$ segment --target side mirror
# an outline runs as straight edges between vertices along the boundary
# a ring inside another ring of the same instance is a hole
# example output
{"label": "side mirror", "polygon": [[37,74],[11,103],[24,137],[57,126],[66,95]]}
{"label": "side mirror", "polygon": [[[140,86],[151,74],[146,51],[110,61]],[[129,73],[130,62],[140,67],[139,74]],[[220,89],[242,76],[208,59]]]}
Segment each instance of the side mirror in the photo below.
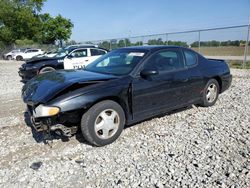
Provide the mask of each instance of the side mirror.
{"label": "side mirror", "polygon": [[150,70],[147,70],[145,69],[140,72],[141,77],[146,78],[147,78],[154,75],[158,75],[159,74],[158,70],[154,69]]}
{"label": "side mirror", "polygon": [[73,57],[72,53],[71,55],[70,53],[67,57],[68,59],[72,59]]}

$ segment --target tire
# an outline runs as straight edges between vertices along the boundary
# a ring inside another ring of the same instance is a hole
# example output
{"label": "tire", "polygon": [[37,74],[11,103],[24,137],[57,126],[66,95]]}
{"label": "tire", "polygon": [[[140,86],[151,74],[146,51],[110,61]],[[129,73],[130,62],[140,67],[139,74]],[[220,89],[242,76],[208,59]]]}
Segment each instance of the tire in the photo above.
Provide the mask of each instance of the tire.
{"label": "tire", "polygon": [[18,61],[22,61],[23,59],[23,57],[21,56],[17,56],[16,59]]}
{"label": "tire", "polygon": [[52,67],[42,67],[44,68],[40,69],[39,74],[42,74],[48,72],[54,71],[56,70]]}
{"label": "tire", "polygon": [[7,60],[12,60],[12,56],[10,54],[8,57],[7,55]]}
{"label": "tire", "polygon": [[218,98],[220,88],[217,80],[213,79],[210,79],[207,83],[204,89],[202,100],[201,106],[206,107],[213,106],[216,102]]}
{"label": "tire", "polygon": [[117,103],[111,100],[105,100],[94,105],[85,113],[83,115],[81,121],[81,128],[83,136],[90,144],[97,146],[102,146],[107,145],[115,141],[120,135],[124,127],[125,123],[125,115],[123,110],[121,106]]}

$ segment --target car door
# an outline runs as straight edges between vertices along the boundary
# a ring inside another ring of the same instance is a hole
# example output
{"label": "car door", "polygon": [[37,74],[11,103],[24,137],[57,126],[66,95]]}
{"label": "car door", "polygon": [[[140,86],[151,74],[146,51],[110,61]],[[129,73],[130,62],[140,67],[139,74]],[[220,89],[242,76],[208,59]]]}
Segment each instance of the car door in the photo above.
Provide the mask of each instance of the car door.
{"label": "car door", "polygon": [[142,119],[158,114],[163,113],[171,109],[176,108],[184,103],[186,94],[185,88],[188,81],[188,77],[186,73],[186,68],[184,64],[184,60],[182,51],[177,48],[162,50],[155,53],[146,61],[142,69],[142,73],[144,71],[157,70],[158,74],[147,77],[146,78],[140,75],[135,78],[132,83],[132,101],[133,114],[135,119]]}
{"label": "car door", "polygon": [[90,63],[94,61],[98,58],[107,53],[105,50],[93,48],[88,49],[90,50],[89,64]]}
{"label": "car door", "polygon": [[67,56],[65,57],[64,62],[64,69],[81,69],[85,67],[89,60],[88,53],[87,49],[85,48],[83,49],[77,49],[73,51]]}
{"label": "car door", "polygon": [[22,54],[24,55],[22,55],[24,59],[29,59],[31,55],[32,51],[33,50],[27,50]]}
{"label": "car door", "polygon": [[35,49],[34,48],[30,54],[30,57],[28,58],[31,58],[35,56],[39,55],[39,50]]}
{"label": "car door", "polygon": [[189,79],[186,91],[187,93],[186,101],[189,103],[194,103],[198,101],[201,98],[203,89],[204,89],[206,83],[204,83],[204,78],[200,70],[199,61],[198,55],[194,52],[188,49],[183,49],[183,53],[185,58],[185,64],[188,69],[187,73],[189,78]]}

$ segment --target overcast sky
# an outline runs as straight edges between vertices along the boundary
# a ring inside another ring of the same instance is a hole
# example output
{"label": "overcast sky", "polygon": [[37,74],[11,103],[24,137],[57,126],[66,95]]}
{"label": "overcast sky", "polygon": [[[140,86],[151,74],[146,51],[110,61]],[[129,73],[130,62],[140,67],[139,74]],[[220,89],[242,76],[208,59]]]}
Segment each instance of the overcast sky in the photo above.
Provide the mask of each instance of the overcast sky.
{"label": "overcast sky", "polygon": [[249,22],[250,10],[250,0],[69,0],[47,0],[43,9],[43,12],[49,13],[53,16],[60,14],[65,17],[70,19],[75,24],[71,38],[77,41],[83,41],[132,36],[177,31],[223,26],[229,26],[233,25],[246,24]]}

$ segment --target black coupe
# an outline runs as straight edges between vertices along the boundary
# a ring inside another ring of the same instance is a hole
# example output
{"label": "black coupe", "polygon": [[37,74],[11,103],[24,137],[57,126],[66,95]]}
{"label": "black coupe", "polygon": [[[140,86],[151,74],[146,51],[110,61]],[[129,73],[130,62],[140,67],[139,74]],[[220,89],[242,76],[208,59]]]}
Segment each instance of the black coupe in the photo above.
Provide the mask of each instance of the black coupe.
{"label": "black coupe", "polygon": [[179,108],[187,106],[191,104],[197,104],[205,107],[214,105],[219,94],[228,89],[231,83],[232,79],[228,65],[222,60],[206,59],[201,55],[187,48],[172,46],[143,46],[141,47],[132,47],[117,49],[101,57],[86,67],[85,70],[64,70],[46,73],[37,76],[24,85],[22,92],[22,96],[25,103],[27,103],[28,109],[34,128],[38,131],[53,131],[58,134],[69,136],[75,134],[77,129],[80,128],[85,139],[95,146],[102,146],[111,143],[117,139],[125,126]]}

